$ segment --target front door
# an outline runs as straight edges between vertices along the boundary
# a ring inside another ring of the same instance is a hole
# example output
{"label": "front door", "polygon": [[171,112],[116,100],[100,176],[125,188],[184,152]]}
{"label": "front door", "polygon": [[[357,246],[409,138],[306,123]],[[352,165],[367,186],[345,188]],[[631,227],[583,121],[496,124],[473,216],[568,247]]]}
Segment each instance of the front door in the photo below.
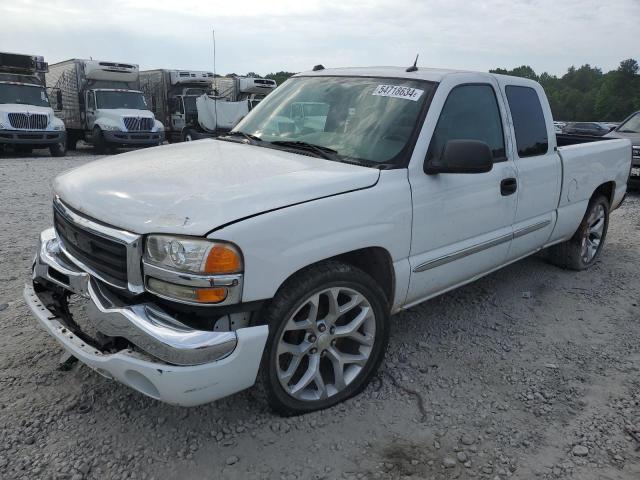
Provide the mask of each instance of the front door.
{"label": "front door", "polygon": [[[409,173],[414,213],[410,258],[411,276],[406,305],[421,301],[490,271],[505,263],[512,236],[512,225],[516,209],[516,197],[517,177],[513,161],[509,154],[507,128],[503,120],[506,113],[496,82],[469,73],[447,77],[440,85],[432,102],[421,137],[430,138],[426,159],[441,155],[447,141],[458,139],[478,140],[487,143],[492,150],[494,161],[492,170],[485,173],[464,174],[456,173],[424,174],[422,162],[411,162]],[[437,118],[430,112],[441,112]]]}

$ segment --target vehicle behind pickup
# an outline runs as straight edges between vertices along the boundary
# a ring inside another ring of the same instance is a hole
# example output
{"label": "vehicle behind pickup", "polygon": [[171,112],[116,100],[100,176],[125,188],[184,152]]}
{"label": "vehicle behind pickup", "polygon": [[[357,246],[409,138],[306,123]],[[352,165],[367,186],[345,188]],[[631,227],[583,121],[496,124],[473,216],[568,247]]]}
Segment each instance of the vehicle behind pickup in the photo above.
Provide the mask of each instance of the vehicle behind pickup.
{"label": "vehicle behind pickup", "polygon": [[0,52],[0,150],[9,145],[19,152],[30,153],[33,148],[48,148],[52,156],[60,157],[66,154],[66,135],[64,123],[55,116],[44,86],[44,75],[48,69],[48,65],[41,56],[14,54]]}

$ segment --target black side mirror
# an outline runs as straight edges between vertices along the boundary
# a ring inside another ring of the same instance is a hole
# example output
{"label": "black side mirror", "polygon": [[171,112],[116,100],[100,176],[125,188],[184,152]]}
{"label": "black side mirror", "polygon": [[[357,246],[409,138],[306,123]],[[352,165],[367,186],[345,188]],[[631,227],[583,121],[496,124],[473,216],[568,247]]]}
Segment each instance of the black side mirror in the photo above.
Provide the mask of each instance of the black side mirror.
{"label": "black side mirror", "polygon": [[63,109],[63,98],[62,91],[59,89],[57,89],[56,92],[56,106],[55,110],[59,110],[59,111]]}
{"label": "black side mirror", "polygon": [[425,162],[424,167],[424,171],[428,174],[451,173],[461,173],[468,174],[489,172],[493,166],[493,155],[489,145],[483,142],[474,140],[450,140],[446,144],[439,158],[434,158]]}

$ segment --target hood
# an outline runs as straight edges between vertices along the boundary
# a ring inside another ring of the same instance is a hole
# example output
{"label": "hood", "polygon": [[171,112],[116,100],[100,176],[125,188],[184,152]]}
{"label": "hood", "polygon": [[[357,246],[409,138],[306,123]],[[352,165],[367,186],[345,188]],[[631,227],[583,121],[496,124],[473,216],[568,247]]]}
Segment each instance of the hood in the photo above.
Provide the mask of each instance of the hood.
{"label": "hood", "polygon": [[606,137],[613,138],[625,138],[631,140],[632,144],[636,146],[640,145],[640,133],[620,132],[615,130],[605,135]]}
{"label": "hood", "polygon": [[154,114],[149,110],[127,109],[96,109],[96,115],[115,118],[126,117],[154,118]]}
{"label": "hood", "polygon": [[273,149],[232,142],[205,139],[197,141],[163,146],[107,157],[62,174],[54,182],[54,191],[64,203],[81,213],[107,224],[137,233],[169,233],[191,235],[204,235],[211,230],[228,223],[264,212],[324,197],[373,186],[379,178],[379,170],[321,159]]}
{"label": "hood", "polygon": [[51,115],[53,111],[50,107],[46,107],[30,105],[20,104],[10,104],[0,104],[0,112],[11,113],[25,113],[40,114]]}

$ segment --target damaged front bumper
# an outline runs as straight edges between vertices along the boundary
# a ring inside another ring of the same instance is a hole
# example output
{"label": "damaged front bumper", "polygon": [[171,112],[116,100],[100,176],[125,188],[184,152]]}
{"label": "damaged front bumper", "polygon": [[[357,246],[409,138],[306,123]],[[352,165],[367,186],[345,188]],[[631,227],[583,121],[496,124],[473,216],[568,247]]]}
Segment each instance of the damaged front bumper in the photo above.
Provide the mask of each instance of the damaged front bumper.
{"label": "damaged front bumper", "polygon": [[[241,328],[234,331],[214,331],[196,330],[182,323],[153,303],[125,304],[102,286],[100,282],[71,262],[60,249],[54,230],[49,229],[42,232],[33,268],[33,285],[25,286],[24,297],[27,305],[41,325],[72,355],[104,376],[117,380],[153,398],[177,405],[192,406],[210,402],[247,388],[254,384],[268,332],[267,326]],[[102,335],[126,339],[132,346],[116,351],[103,351],[93,342],[87,341],[84,332],[77,332],[77,325],[70,325],[64,315],[59,315],[50,303],[50,293],[61,289],[66,294],[77,294],[88,299],[86,311],[89,321]]]}

